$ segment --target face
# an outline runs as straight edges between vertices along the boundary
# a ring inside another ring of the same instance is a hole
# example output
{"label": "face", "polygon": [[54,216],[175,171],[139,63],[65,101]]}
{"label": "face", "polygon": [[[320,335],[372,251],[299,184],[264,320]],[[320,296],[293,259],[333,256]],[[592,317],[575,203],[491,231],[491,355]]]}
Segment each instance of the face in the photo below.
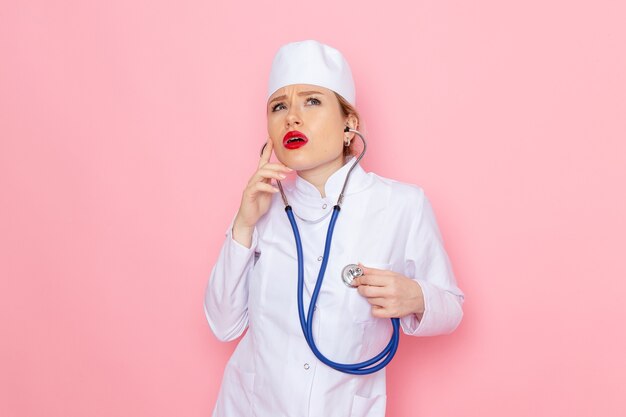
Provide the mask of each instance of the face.
{"label": "face", "polygon": [[[343,164],[344,130],[349,118],[343,116],[339,102],[333,91],[319,86],[304,84],[295,84],[281,88],[272,94],[268,100],[267,109],[267,115],[268,133],[273,143],[273,149],[279,161],[297,171],[306,171],[318,168],[340,168]],[[296,136],[290,139],[289,132]]]}

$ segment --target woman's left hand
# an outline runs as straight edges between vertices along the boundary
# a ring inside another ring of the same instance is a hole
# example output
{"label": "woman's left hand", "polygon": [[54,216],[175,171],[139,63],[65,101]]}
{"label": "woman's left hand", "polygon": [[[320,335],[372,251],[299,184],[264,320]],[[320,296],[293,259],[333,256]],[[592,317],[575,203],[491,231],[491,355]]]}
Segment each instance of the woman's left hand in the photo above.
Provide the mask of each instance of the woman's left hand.
{"label": "woman's left hand", "polygon": [[357,286],[358,293],[365,297],[372,306],[372,316],[379,318],[399,318],[411,314],[416,314],[419,321],[424,311],[424,301],[422,289],[417,282],[407,277],[389,270],[384,270],[367,267],[359,263],[359,267],[362,268],[364,274],[353,281],[353,285]]}

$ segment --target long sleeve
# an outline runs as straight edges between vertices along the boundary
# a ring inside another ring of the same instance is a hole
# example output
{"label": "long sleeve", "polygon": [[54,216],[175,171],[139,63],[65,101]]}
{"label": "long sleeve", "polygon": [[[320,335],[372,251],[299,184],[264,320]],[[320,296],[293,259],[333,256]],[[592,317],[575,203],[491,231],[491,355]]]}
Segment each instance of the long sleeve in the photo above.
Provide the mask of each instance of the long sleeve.
{"label": "long sleeve", "polygon": [[457,285],[432,208],[427,198],[422,191],[420,215],[416,217],[410,227],[405,256],[406,261],[405,265],[407,276],[415,280],[422,288],[425,306],[425,310],[419,322],[415,314],[403,317],[400,322],[405,334],[415,336],[431,336],[451,333],[457,328],[461,321],[463,314],[462,305],[464,301],[464,295]]}
{"label": "long sleeve", "polygon": [[232,221],[226,233],[226,237],[215,265],[212,270],[208,284],[205,291],[204,304],[205,315],[212,331],[220,341],[231,341],[241,335],[248,325],[248,280],[254,264],[254,255],[258,240],[258,233],[256,228],[254,229],[251,247],[247,248],[232,238]]}

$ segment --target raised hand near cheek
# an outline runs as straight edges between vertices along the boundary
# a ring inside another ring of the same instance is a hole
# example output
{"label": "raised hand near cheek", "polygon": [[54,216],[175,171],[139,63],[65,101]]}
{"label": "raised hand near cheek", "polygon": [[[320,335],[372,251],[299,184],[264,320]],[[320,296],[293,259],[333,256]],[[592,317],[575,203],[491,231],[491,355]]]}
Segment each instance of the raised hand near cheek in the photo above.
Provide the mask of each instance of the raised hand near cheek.
{"label": "raised hand near cheek", "polygon": [[353,281],[353,285],[357,286],[358,293],[366,298],[368,302],[372,305],[372,316],[380,318],[400,318],[415,313],[420,320],[424,311],[424,300],[422,290],[419,284],[415,281],[407,277],[389,270],[384,270],[366,267],[360,263],[359,265],[362,269],[364,274]]}
{"label": "raised hand near cheek", "polygon": [[264,149],[259,161],[257,169],[250,179],[243,192],[240,206],[233,225],[233,238],[246,247],[250,247],[252,238],[253,230],[260,217],[268,211],[273,194],[279,192],[279,189],[272,184],[272,181],[282,180],[294,170],[280,163],[271,163],[270,160],[273,148],[271,139],[268,139],[267,145]]}

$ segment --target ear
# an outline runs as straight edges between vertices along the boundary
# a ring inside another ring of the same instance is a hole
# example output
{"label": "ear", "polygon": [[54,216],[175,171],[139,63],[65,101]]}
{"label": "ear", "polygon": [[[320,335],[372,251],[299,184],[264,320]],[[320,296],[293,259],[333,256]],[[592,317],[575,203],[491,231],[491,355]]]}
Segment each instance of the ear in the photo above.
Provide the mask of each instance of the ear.
{"label": "ear", "polygon": [[[353,114],[351,114],[346,117],[345,121],[345,125],[349,126],[351,129],[358,130],[358,121],[357,117]],[[351,140],[354,138],[355,134],[356,133],[350,132],[348,132],[344,135]]]}

